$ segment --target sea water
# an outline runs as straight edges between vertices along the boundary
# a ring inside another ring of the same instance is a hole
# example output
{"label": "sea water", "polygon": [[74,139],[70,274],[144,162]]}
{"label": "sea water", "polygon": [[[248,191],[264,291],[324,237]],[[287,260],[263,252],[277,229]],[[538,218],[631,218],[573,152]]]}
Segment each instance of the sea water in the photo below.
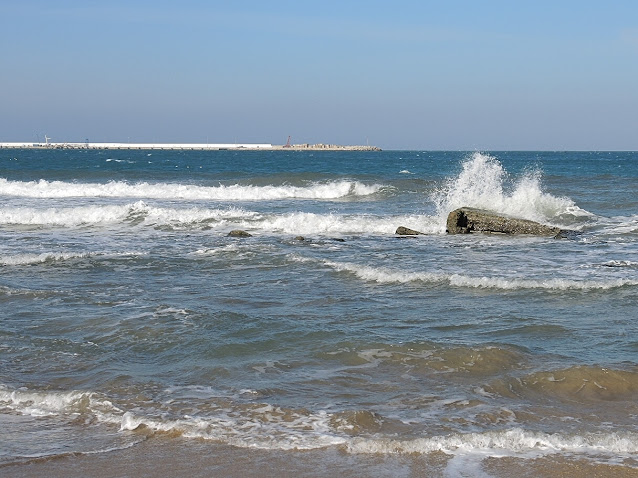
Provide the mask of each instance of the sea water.
{"label": "sea water", "polygon": [[[394,476],[413,473],[397,457],[420,457],[441,462],[440,473],[447,476],[489,476],[489,458],[506,457],[516,460],[564,457],[636,471],[638,463],[638,152],[383,152],[60,150],[0,150],[0,430],[0,472],[21,474],[34,462],[63,456],[116,455],[119,450],[179,440],[181,450],[222,447],[228,452],[302,460],[310,452],[385,464]],[[478,207],[575,231],[565,238],[489,235],[445,235],[447,213],[462,206]],[[394,235],[399,225],[424,233],[407,239]],[[251,233],[251,238],[227,237],[234,228]]]}

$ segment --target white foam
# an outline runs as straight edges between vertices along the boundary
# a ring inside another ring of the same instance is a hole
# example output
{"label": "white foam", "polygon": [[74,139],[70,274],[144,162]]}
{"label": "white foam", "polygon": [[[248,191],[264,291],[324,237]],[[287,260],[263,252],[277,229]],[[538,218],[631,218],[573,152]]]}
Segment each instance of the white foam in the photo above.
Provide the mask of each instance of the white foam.
{"label": "white foam", "polygon": [[621,268],[638,268],[638,262],[636,261],[620,260],[612,260],[602,264],[602,265],[606,267]]}
{"label": "white foam", "polygon": [[240,447],[284,450],[299,449],[312,449],[341,445],[350,453],[379,454],[424,454],[440,451],[455,455],[479,453],[488,456],[547,454],[567,452],[598,455],[629,455],[638,453],[638,433],[594,432],[579,434],[553,434],[531,431],[516,427],[504,430],[452,434],[411,439],[396,439],[380,436],[351,438],[345,431],[350,427],[338,416],[330,412],[287,409],[269,404],[234,404],[223,399],[217,405],[214,391],[207,389],[196,389],[183,396],[205,398],[209,410],[206,414],[171,416],[153,408],[149,417],[142,408],[126,411],[115,406],[108,400],[93,392],[75,391],[32,391],[25,389],[12,389],[0,384],[0,407],[30,416],[74,416],[80,414],[94,417],[98,422],[117,425],[125,432],[143,426],[153,431],[178,433],[187,438],[210,439]]}
{"label": "white foam", "polygon": [[239,217],[243,219],[256,216],[256,213],[236,208],[219,209],[199,208],[168,208],[152,206],[142,201],[119,205],[103,205],[53,208],[8,207],[0,209],[0,224],[15,225],[76,226],[120,223],[129,220],[137,220],[141,219],[146,223],[163,225],[168,224],[190,223],[208,221],[220,221]]}
{"label": "white foam", "polygon": [[311,259],[303,259],[297,256],[291,256],[292,260],[303,262],[308,261],[317,262],[333,269],[338,272],[347,272],[362,280],[381,284],[422,282],[432,284],[447,284],[457,287],[480,288],[506,290],[531,289],[556,290],[605,290],[627,286],[638,286],[638,281],[629,279],[616,279],[604,281],[563,279],[558,278],[546,279],[524,279],[512,277],[488,277],[482,276],[474,277],[455,273],[439,272],[416,272],[377,267],[344,262],[325,261],[315,261]]}
{"label": "white foam", "polygon": [[486,452],[492,454],[502,453],[509,454],[522,454],[530,452],[555,453],[572,452],[576,453],[611,454],[632,454],[638,452],[638,433],[587,433],[580,435],[553,434],[529,431],[519,428],[512,429],[463,434],[456,433],[446,436],[439,436],[406,440],[382,439],[384,438],[371,439],[357,438],[348,443],[347,450],[353,453],[417,453],[422,454],[440,451],[454,454],[459,453]]}
{"label": "white foam", "polygon": [[604,227],[601,231],[602,233],[614,235],[617,234],[633,234],[638,233],[638,216],[634,216],[624,217],[614,217],[609,219],[605,221]]}
{"label": "white foam", "polygon": [[8,255],[0,255],[0,265],[25,265],[49,262],[54,262],[77,258],[84,258],[90,255],[87,253],[48,253],[32,254],[28,253],[24,254]]}
{"label": "white foam", "polygon": [[43,209],[22,207],[12,208],[4,208],[0,209],[0,224],[25,225],[75,226],[85,224],[110,223],[115,223],[120,222],[127,218],[131,211],[131,206],[85,206],[69,208],[49,208]]}
{"label": "white foam", "polygon": [[6,196],[38,198],[101,197],[116,198],[139,198],[230,201],[246,201],[296,199],[332,200],[349,197],[373,195],[383,188],[382,184],[369,185],[356,181],[335,181],[327,183],[314,183],[304,187],[284,185],[278,186],[224,185],[206,186],[172,183],[131,183],[116,181],[105,183],[78,183],[42,180],[28,182],[12,181],[0,177],[0,191]]}
{"label": "white foam", "polygon": [[436,234],[445,232],[436,218],[416,215],[391,216],[355,215],[320,214],[299,212],[277,216],[265,217],[256,225],[261,229],[274,232],[281,232],[289,234],[350,234],[373,235],[393,235],[399,225],[408,224],[424,233]]}
{"label": "white foam", "polygon": [[0,407],[5,407],[25,415],[38,416],[47,416],[78,413],[86,409],[117,411],[110,401],[98,397],[94,392],[70,391],[66,392],[56,391],[32,391],[25,389],[10,389],[4,385],[0,385]]}
{"label": "white foam", "polygon": [[462,207],[472,207],[490,210],[500,213],[544,223],[573,228],[579,227],[578,221],[593,217],[592,214],[578,207],[571,199],[564,197],[557,197],[543,191],[541,185],[541,173],[537,171],[525,173],[508,187],[508,175],[499,161],[492,156],[476,152],[462,164],[462,170],[457,177],[451,178],[442,189],[433,194],[432,199],[436,206],[440,217],[444,220],[452,210]]}
{"label": "white foam", "polygon": [[9,266],[32,265],[36,264],[51,263],[62,261],[77,259],[82,259],[95,257],[104,258],[137,257],[146,255],[146,252],[136,251],[126,251],[124,252],[70,252],[60,253],[56,252],[30,253],[8,254],[0,255],[0,265]]}
{"label": "white foam", "polygon": [[191,207],[178,208],[150,205],[143,201],[118,205],[103,205],[49,208],[19,207],[8,207],[0,208],[0,224],[15,225],[64,227],[94,225],[108,225],[129,222],[136,224],[159,226],[168,225],[174,227],[191,227],[198,224],[204,227],[249,229],[272,233],[299,234],[318,234],[393,235],[398,225],[407,224],[425,234],[443,234],[444,228],[435,217],[420,215],[385,216],[322,214],[306,212],[296,212],[280,215],[267,215],[237,207],[219,208]]}
{"label": "white foam", "polygon": [[245,409],[240,413],[236,410],[220,410],[216,416],[185,416],[181,419],[151,418],[127,412],[121,417],[120,426],[121,430],[135,430],[142,425],[154,431],[169,432],[177,432],[188,438],[213,440],[244,448],[287,450],[306,450],[344,444],[348,438],[336,434],[330,423],[332,415],[326,412],[310,413],[299,413],[270,405],[259,405],[253,408]]}

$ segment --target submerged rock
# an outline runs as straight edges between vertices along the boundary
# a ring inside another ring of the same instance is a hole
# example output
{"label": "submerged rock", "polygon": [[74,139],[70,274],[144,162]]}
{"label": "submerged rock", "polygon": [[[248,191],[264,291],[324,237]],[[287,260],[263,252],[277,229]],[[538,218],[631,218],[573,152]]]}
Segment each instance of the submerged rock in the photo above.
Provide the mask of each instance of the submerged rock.
{"label": "submerged rock", "polygon": [[232,237],[251,237],[253,236],[249,233],[245,231],[241,230],[233,230],[229,232],[227,236]]}
{"label": "submerged rock", "polygon": [[403,226],[399,226],[396,231],[395,234],[400,235],[421,235],[422,233],[418,231],[414,230],[408,228]]}
{"label": "submerged rock", "polygon": [[515,234],[523,234],[545,236],[558,236],[564,233],[560,228],[544,225],[534,221],[517,218],[500,214],[490,211],[466,207],[453,210],[448,216],[446,227],[448,234],[466,234],[476,232],[504,234],[514,235]]}

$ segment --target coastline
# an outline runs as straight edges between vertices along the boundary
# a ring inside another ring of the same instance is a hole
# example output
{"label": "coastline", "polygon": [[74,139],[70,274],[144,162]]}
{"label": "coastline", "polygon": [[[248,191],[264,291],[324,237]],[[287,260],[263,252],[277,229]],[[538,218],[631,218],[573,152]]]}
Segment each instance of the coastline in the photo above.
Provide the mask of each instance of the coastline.
{"label": "coastline", "polygon": [[126,143],[104,142],[99,143],[83,142],[49,142],[45,143],[21,142],[0,142],[0,149],[87,149],[110,150],[209,150],[217,151],[222,150],[267,150],[280,151],[284,150],[325,151],[381,151],[381,149],[375,146],[326,144],[322,143],[313,144],[273,145],[269,143]]}

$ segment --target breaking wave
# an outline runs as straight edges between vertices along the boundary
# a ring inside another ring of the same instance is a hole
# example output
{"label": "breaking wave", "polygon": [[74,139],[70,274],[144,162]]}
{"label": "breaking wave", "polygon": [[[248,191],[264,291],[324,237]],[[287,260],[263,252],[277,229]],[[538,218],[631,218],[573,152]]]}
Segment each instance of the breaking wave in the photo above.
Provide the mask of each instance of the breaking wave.
{"label": "breaking wave", "polygon": [[54,262],[77,258],[84,258],[90,255],[87,253],[51,253],[31,254],[6,255],[0,255],[0,265],[25,265],[49,262]]}
{"label": "breaking wave", "polygon": [[245,219],[255,216],[256,213],[236,208],[217,209],[203,208],[187,208],[183,209],[158,207],[149,205],[142,201],[120,205],[108,205],[50,208],[45,209],[21,207],[0,209],[0,224],[17,225],[77,226],[83,225],[120,223],[126,221],[137,222],[146,222],[152,224],[164,224],[202,222],[216,220],[224,220],[237,217]]}
{"label": "breaking wave", "polygon": [[398,225],[407,223],[417,228],[422,232],[434,234],[442,231],[435,218],[423,215],[387,216],[322,214],[297,212],[283,215],[260,218],[259,222],[255,225],[261,229],[269,231],[299,234],[378,234],[383,235],[394,234]]}
{"label": "breaking wave", "polygon": [[240,447],[273,450],[306,450],[337,446],[350,453],[363,454],[426,454],[439,451],[455,456],[478,452],[481,456],[532,455],[539,456],[564,452],[598,456],[613,455],[630,455],[638,452],[638,434],[630,432],[545,433],[516,427],[505,429],[422,437],[409,439],[397,439],[381,435],[377,432],[384,418],[364,410],[338,412],[312,411],[282,407],[264,403],[237,403],[227,399],[211,397],[206,399],[209,409],[205,412],[174,415],[165,411],[136,407],[135,411],[125,410],[96,393],[75,391],[63,392],[13,389],[0,385],[0,408],[35,417],[83,417],[87,423],[94,422],[118,427],[122,432],[138,430],[154,433],[167,433],[188,438],[212,440]]}
{"label": "breaking wave", "polygon": [[163,183],[130,183],[118,181],[113,181],[106,183],[79,183],[44,180],[25,182],[0,179],[0,190],[4,196],[39,198],[103,197],[112,198],[136,198],[235,201],[245,201],[299,199],[331,200],[351,197],[372,195],[383,189],[382,185],[369,185],[356,181],[343,180],[325,183],[314,183],[304,187],[284,185],[278,186],[227,185],[209,186]]}
{"label": "breaking wave", "polygon": [[0,208],[0,225],[54,226],[61,227],[92,225],[107,225],[121,223],[197,228],[226,227],[247,228],[264,232],[294,234],[394,234],[398,225],[408,223],[422,232],[435,234],[442,232],[436,218],[421,215],[389,216],[322,214],[306,212],[293,212],[281,215],[263,214],[238,207],[218,208],[193,207],[175,208],[150,205],[143,201],[138,201],[132,204],[45,208],[15,207]]}
{"label": "breaking wave", "polygon": [[94,252],[66,252],[64,253],[45,252],[39,253],[4,254],[0,255],[0,266],[10,266],[33,265],[38,264],[53,263],[76,259],[82,259],[98,257],[101,258],[107,258],[130,257],[144,255],[140,252],[118,252],[114,253]]}
{"label": "breaking wave", "polygon": [[321,261],[293,256],[292,260],[303,262],[317,262],[338,272],[345,272],[353,275],[361,280],[383,284],[396,284],[419,283],[448,285],[458,287],[493,289],[502,290],[537,289],[548,290],[577,290],[581,291],[596,290],[605,290],[629,286],[638,286],[638,281],[629,279],[597,280],[577,280],[560,278],[534,279],[527,279],[507,277],[475,277],[456,273],[442,272],[414,272],[362,265],[344,262],[337,262],[325,260]]}
{"label": "breaking wave", "polygon": [[582,435],[568,435],[526,431],[520,428],[514,428],[501,431],[491,431],[479,433],[457,434],[409,440],[377,439],[356,439],[348,444],[348,451],[355,453],[418,453],[422,454],[438,451],[453,453],[459,452],[510,453],[527,453],[531,452],[560,453],[564,452],[601,454],[608,453],[632,454],[638,452],[638,433],[589,433]]}

